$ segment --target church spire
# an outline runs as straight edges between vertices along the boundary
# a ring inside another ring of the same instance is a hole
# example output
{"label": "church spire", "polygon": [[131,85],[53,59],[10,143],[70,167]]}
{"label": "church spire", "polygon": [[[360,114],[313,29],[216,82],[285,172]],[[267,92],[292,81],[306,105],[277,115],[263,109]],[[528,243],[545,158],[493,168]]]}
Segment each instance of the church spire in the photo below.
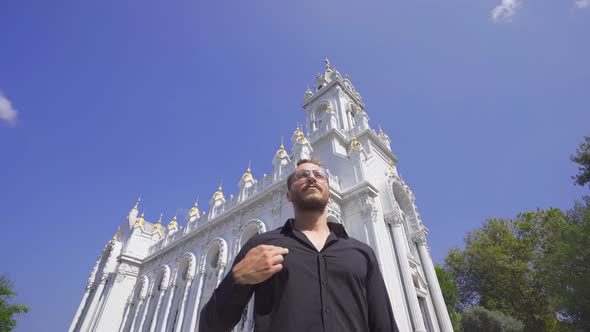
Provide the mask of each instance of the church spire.
{"label": "church spire", "polygon": [[141,200],[141,197],[139,196],[132,210],[138,211],[138,207]]}

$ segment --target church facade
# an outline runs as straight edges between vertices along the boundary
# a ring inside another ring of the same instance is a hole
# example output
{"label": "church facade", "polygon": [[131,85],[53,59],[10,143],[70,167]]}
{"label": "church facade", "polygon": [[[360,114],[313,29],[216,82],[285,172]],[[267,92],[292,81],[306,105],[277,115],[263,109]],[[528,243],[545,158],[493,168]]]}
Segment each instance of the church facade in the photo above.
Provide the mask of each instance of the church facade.
{"label": "church facade", "polygon": [[[400,331],[453,331],[427,245],[427,231],[416,208],[414,194],[397,173],[398,159],[391,150],[390,139],[382,130],[376,131],[369,125],[369,119],[360,95],[353,86],[348,76],[344,77],[326,60],[326,70],[316,76],[313,92],[308,88],[304,95],[303,105],[307,135],[298,127],[292,135],[290,153],[281,145],[274,155],[272,173],[255,180],[249,167],[239,182],[239,194],[225,197],[221,185],[209,201],[209,212],[200,212],[197,202],[190,210],[184,226],[180,226],[176,216],[164,227],[161,216],[157,222],[148,222],[139,211],[139,199],[115,235],[106,245],[92,271],[81,301],[69,328],[69,332],[88,331],[197,332],[200,311],[229,269],[234,258],[243,244],[253,235],[282,226],[287,218],[293,217],[293,210],[286,198],[286,179],[298,160],[311,157],[320,161],[328,172],[331,198],[327,208],[328,220],[343,224],[349,235],[369,244],[376,253]],[[234,331],[253,331],[252,301]]]}

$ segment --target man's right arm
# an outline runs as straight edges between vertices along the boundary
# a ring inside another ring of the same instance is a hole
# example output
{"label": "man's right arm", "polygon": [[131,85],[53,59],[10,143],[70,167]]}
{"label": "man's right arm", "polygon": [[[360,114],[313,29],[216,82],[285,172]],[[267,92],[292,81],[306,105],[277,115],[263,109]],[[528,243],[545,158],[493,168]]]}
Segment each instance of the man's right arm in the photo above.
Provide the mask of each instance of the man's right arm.
{"label": "man's right arm", "polygon": [[249,240],[239,252],[230,271],[214,292],[211,298],[202,311],[199,326],[200,332],[221,332],[230,331],[240,319],[242,313],[253,293],[255,285],[264,281],[282,269],[283,256],[288,253],[288,249],[267,245],[256,245],[254,239]]}

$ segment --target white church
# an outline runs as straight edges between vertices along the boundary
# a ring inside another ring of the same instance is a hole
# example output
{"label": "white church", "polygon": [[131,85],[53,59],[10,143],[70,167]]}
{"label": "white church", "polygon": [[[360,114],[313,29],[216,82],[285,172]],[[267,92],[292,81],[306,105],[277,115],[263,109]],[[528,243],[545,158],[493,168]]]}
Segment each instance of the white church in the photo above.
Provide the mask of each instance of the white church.
{"label": "white church", "polygon": [[[140,332],[197,332],[200,311],[229,269],[241,246],[253,235],[282,226],[287,219],[293,217],[293,210],[286,198],[286,179],[298,160],[311,157],[320,161],[328,172],[331,197],[327,210],[329,221],[343,224],[349,235],[369,244],[376,253],[391,301],[394,315],[400,331],[453,331],[427,244],[428,230],[423,224],[417,209],[413,193],[400,177],[397,170],[398,157],[391,151],[390,140],[381,129],[377,132],[369,124],[369,118],[361,98],[348,76],[344,77],[326,60],[325,72],[316,76],[314,87],[305,92],[302,106],[305,112],[306,136],[302,128],[297,128],[291,137],[290,154],[282,143],[274,155],[272,173],[255,180],[249,167],[239,181],[239,194],[225,197],[221,185],[209,201],[208,212],[201,212],[196,202],[186,217],[186,224],[182,227],[175,216],[165,227],[161,219],[151,223],[138,213],[139,200],[102,252],[91,273],[79,306],[70,325],[69,332]],[[252,300],[234,331],[238,332],[253,331]]]}

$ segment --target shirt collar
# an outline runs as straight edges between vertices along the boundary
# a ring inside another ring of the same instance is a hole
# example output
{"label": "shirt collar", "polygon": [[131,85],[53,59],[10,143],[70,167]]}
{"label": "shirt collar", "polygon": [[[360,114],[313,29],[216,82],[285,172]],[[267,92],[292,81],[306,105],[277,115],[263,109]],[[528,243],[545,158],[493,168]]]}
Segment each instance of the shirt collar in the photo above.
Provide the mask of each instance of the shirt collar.
{"label": "shirt collar", "polygon": [[[337,237],[346,239],[350,237],[348,235],[342,224],[331,222],[327,222],[327,224],[331,232],[335,234]],[[294,223],[295,219],[293,218],[289,218],[285,223],[281,230],[281,233],[286,234],[291,233],[292,235],[294,228]]]}

